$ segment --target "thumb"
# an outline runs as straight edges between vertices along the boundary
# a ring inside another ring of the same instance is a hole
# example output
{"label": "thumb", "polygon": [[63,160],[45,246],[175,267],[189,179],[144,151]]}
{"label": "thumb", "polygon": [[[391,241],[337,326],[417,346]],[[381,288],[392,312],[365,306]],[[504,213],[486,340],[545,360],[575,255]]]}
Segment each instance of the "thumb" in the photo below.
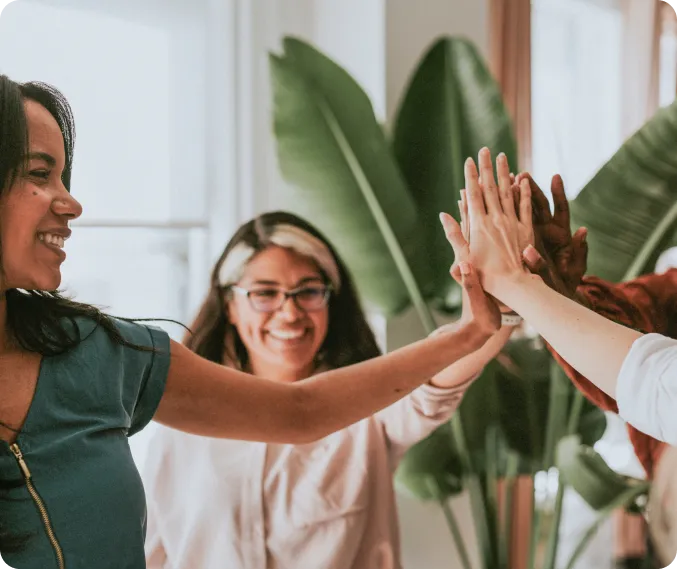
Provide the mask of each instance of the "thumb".
{"label": "thumb", "polygon": [[574,234],[572,238],[572,256],[569,262],[572,271],[578,276],[583,276],[587,270],[587,257],[588,253],[587,236],[587,229],[581,226]]}
{"label": "thumb", "polygon": [[460,285],[462,285],[462,277],[460,267],[458,262],[456,261],[455,260],[450,269],[450,274],[454,280],[455,281]]}
{"label": "thumb", "polygon": [[479,301],[486,302],[486,296],[479,280],[477,272],[473,270],[472,266],[466,262],[461,262],[459,265],[462,285],[466,293],[467,293],[471,308]]}
{"label": "thumb", "polygon": [[541,255],[538,251],[534,246],[530,244],[524,250],[522,254],[524,262],[530,270],[534,273],[539,273],[545,269],[547,269],[547,265],[545,261]]}
{"label": "thumb", "polygon": [[461,258],[465,248],[467,248],[467,243],[463,236],[460,226],[454,218],[448,214],[444,213],[440,213],[440,220],[443,226],[446,237],[453,249],[456,258]]}

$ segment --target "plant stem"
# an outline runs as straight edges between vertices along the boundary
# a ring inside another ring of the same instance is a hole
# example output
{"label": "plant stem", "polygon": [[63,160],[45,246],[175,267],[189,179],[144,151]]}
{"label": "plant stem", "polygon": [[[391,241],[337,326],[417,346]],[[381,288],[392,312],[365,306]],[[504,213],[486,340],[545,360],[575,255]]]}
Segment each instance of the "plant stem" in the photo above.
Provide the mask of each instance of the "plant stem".
{"label": "plant stem", "polygon": [[[550,368],[550,383],[548,413],[546,429],[546,436],[542,469],[547,472],[554,462],[555,448],[559,440],[566,429],[566,420],[568,397],[573,388],[567,379],[563,377],[563,373],[553,358]],[[538,543],[541,534],[542,514],[541,509],[536,508],[534,496],[534,515],[530,540],[529,560],[528,564],[529,568],[535,568]]]}
{"label": "plant stem", "polygon": [[485,486],[486,506],[489,526],[490,538],[491,542],[498,546],[499,528],[498,501],[498,467],[497,463],[498,453],[498,435],[497,426],[491,424],[486,431],[486,452],[485,456],[486,474]]}
{"label": "plant stem", "polygon": [[452,430],[452,436],[462,464],[464,486],[468,489],[476,532],[482,558],[482,567],[492,569],[495,565],[494,548],[490,539],[488,515],[483,495],[481,483],[477,474],[473,467],[467,446],[462,423],[461,414],[458,412],[453,415],[451,420]]}
{"label": "plant stem", "polygon": [[588,529],[582,537],[568,561],[566,567],[568,569],[572,568],[589,543],[596,533],[599,527],[606,518],[617,509],[628,506],[631,502],[644,493],[648,492],[650,484],[647,482],[626,490],[613,501],[600,510],[594,522]]}
{"label": "plant stem", "polygon": [[462,564],[464,569],[471,569],[472,567],[458,524],[455,516],[451,508],[445,499],[440,499],[440,504],[446,519],[448,525],[454,539],[454,542]]}
{"label": "plant stem", "polygon": [[499,534],[499,568],[510,568],[510,546],[512,543],[512,527],[513,511],[512,513],[514,489],[519,466],[519,455],[513,451],[508,451],[507,465],[506,469],[504,502],[503,509],[503,522]]}
{"label": "plant stem", "polygon": [[[566,485],[560,474],[554,509],[552,525],[550,530],[544,565],[548,569],[555,568],[559,536],[559,530],[561,519],[564,494]],[[567,426],[567,435],[574,434],[579,424],[584,402],[584,397],[580,391],[576,391]]]}
{"label": "plant stem", "polygon": [[432,476],[427,476],[426,481],[427,485],[433,497],[437,497],[438,501],[443,512],[448,526],[452,535],[456,549],[461,559],[464,569],[471,569],[469,557],[456,519],[447,501],[447,497],[444,497],[440,487]]}

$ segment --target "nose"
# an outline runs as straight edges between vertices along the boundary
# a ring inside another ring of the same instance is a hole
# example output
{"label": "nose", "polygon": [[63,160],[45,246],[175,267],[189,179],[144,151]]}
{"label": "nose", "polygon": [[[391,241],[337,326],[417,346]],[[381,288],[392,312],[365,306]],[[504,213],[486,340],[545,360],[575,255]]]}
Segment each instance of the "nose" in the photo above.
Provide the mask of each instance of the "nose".
{"label": "nose", "polygon": [[52,210],[59,216],[68,218],[69,220],[76,219],[81,216],[83,210],[81,205],[64,187],[62,190],[52,203]]}
{"label": "nose", "polygon": [[299,319],[303,315],[303,311],[299,309],[296,303],[292,297],[287,297],[282,305],[279,310],[280,314],[290,321],[294,321]]}

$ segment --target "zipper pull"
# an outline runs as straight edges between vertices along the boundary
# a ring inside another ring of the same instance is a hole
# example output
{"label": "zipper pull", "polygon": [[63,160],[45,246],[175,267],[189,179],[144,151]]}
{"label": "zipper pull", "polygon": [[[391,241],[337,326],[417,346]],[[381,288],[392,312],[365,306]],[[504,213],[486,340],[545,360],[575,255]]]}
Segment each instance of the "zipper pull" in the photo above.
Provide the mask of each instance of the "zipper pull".
{"label": "zipper pull", "polygon": [[24,475],[27,479],[31,479],[31,474],[29,469],[23,458],[23,456],[18,444],[15,443],[10,446],[10,449],[15,456]]}

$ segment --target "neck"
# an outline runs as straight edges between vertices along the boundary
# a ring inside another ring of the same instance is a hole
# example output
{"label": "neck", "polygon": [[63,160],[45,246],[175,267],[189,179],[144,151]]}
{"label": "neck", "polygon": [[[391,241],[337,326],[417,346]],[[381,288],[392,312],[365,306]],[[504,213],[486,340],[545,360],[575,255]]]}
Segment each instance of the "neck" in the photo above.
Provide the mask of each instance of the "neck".
{"label": "neck", "polygon": [[251,361],[250,368],[252,374],[259,377],[281,382],[291,383],[308,378],[315,372],[315,364],[311,362],[308,366],[301,369],[287,368],[283,368],[278,365],[265,362]]}

